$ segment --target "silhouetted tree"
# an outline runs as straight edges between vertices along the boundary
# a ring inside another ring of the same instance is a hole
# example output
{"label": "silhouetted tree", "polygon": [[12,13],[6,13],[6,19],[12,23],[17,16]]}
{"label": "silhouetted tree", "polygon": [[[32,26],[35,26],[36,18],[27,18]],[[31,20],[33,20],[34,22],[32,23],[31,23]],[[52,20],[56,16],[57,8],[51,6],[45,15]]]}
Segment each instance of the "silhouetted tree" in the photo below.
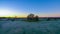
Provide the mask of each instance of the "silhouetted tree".
{"label": "silhouetted tree", "polygon": [[34,18],[34,14],[30,14],[27,16],[27,20],[33,20]]}
{"label": "silhouetted tree", "polygon": [[36,14],[35,19],[37,21],[39,21],[39,18]]}
{"label": "silhouetted tree", "polygon": [[27,20],[30,21],[39,21],[39,17],[37,15],[35,16],[34,14],[30,14],[27,16]]}

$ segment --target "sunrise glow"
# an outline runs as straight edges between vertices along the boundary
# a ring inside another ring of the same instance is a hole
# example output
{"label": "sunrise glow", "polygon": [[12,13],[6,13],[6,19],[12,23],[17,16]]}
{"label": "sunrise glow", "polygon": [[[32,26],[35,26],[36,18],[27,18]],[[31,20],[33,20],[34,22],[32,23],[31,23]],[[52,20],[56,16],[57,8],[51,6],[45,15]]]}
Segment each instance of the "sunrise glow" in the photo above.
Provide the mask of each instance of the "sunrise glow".
{"label": "sunrise glow", "polygon": [[60,2],[55,0],[50,1],[50,0],[49,1],[47,0],[41,1],[43,0],[15,0],[17,1],[13,0],[14,1],[10,0],[11,1],[7,0],[5,1],[0,1],[0,17],[16,17],[14,16],[21,17],[27,17],[27,15],[31,13],[39,16],[40,17],[60,17]]}

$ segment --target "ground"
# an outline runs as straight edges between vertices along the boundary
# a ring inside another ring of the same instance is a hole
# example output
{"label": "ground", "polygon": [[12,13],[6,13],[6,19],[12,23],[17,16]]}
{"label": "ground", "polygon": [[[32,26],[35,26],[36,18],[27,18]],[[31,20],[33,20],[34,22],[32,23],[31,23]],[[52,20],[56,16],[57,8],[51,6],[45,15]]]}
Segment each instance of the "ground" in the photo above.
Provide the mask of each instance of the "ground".
{"label": "ground", "polygon": [[3,34],[60,34],[60,20],[56,20],[58,21],[52,20],[54,21],[44,21],[32,22],[19,21],[0,21],[0,33]]}

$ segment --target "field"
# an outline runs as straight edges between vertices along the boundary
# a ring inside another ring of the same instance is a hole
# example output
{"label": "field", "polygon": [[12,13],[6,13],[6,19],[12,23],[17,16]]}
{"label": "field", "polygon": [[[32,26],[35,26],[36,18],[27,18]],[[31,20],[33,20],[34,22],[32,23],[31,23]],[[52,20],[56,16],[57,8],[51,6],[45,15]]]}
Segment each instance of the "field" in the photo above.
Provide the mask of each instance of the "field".
{"label": "field", "polygon": [[40,19],[43,21],[33,22],[29,22],[18,20],[17,22],[16,20],[14,21],[9,20],[7,21],[4,20],[0,21],[0,34],[60,34],[60,19],[54,20],[53,19],[48,21],[47,21],[43,19]]}

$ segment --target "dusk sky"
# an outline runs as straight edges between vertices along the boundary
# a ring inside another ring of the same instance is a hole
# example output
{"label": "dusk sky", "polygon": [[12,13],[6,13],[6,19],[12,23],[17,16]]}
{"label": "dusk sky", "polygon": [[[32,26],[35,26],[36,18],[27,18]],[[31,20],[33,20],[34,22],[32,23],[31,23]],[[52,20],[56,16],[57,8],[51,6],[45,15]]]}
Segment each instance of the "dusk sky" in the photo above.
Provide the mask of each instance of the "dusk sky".
{"label": "dusk sky", "polygon": [[29,14],[32,13],[39,16],[40,17],[60,17],[60,0],[0,0],[0,16],[4,17],[5,16],[14,16],[25,17]]}

